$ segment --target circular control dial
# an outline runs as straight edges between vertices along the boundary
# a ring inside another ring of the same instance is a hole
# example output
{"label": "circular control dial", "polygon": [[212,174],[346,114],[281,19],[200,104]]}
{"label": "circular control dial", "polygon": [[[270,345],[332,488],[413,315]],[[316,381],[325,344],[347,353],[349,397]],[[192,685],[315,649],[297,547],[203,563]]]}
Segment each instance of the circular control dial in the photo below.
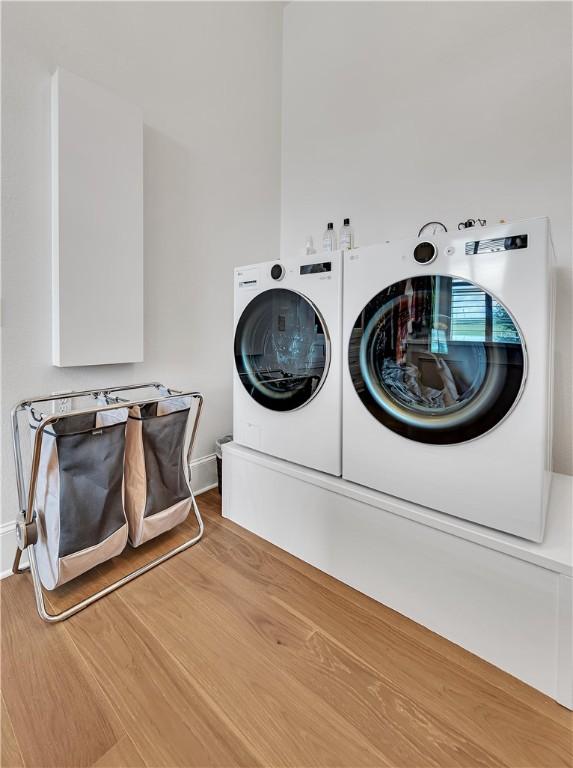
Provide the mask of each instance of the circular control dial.
{"label": "circular control dial", "polygon": [[271,268],[270,274],[272,279],[277,281],[281,280],[284,276],[285,272],[284,266],[276,262]]}
{"label": "circular control dial", "polygon": [[423,241],[418,244],[414,250],[414,258],[417,263],[425,265],[430,263],[435,260],[437,253],[436,247],[431,242]]}

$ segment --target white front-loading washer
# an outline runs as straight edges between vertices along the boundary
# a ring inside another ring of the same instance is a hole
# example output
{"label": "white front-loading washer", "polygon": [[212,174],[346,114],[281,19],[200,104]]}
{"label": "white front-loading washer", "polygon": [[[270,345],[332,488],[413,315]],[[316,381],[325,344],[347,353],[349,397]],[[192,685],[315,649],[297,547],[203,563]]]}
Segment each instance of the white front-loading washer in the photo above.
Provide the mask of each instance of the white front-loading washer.
{"label": "white front-loading washer", "polygon": [[345,357],[343,377],[343,478],[448,514],[536,541],[542,541],[551,473],[551,409],[553,292],[551,266],[552,253],[548,219],[542,218],[440,234],[430,239],[412,239],[353,250],[344,255],[343,346]]}
{"label": "white front-loading washer", "polygon": [[340,251],[286,260],[251,265],[235,269],[234,404],[234,440],[240,444],[279,458],[334,475],[341,475],[341,349],[342,259]]}

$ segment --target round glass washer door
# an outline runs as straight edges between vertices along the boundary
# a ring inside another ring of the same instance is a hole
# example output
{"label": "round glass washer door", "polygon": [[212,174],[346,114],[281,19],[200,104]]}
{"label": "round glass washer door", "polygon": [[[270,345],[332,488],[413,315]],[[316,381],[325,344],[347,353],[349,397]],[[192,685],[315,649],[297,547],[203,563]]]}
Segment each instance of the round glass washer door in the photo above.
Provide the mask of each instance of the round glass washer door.
{"label": "round glass washer door", "polygon": [[388,428],[405,437],[419,442],[435,444],[453,444],[471,440],[483,435],[502,421],[517,403],[524,385],[526,373],[526,355],[524,341],[516,323],[502,304],[481,288],[468,281],[448,276],[433,275],[414,277],[392,284],[369,301],[355,322],[349,345],[350,375],[358,396],[373,416]]}
{"label": "round glass washer door", "polygon": [[234,342],[235,364],[240,381],[252,398],[261,405],[275,411],[291,411],[306,405],[319,391],[327,375],[330,359],[330,344],[325,324],[316,307],[300,293],[286,289],[270,289],[256,296],[245,308],[237,325]]}

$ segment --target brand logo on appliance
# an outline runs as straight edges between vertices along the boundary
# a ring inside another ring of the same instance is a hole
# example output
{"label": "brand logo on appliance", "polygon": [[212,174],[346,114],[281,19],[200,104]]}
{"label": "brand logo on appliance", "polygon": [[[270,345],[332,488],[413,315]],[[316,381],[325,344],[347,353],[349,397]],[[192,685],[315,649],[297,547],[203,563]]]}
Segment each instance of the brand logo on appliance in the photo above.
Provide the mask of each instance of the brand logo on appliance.
{"label": "brand logo on appliance", "polygon": [[258,269],[254,268],[253,269],[241,270],[237,271],[237,277],[240,290],[241,289],[251,288],[255,288],[258,284]]}

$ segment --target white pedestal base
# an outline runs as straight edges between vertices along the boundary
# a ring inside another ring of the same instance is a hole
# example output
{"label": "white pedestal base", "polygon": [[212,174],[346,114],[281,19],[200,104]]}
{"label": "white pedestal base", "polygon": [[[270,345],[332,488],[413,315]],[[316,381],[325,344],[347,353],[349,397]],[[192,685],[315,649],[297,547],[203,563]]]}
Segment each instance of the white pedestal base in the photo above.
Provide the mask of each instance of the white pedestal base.
{"label": "white pedestal base", "polygon": [[573,563],[571,529],[571,477],[555,474],[545,543],[535,544],[439,513],[230,443],[224,446],[223,515],[296,556],[454,642],[573,709]]}

